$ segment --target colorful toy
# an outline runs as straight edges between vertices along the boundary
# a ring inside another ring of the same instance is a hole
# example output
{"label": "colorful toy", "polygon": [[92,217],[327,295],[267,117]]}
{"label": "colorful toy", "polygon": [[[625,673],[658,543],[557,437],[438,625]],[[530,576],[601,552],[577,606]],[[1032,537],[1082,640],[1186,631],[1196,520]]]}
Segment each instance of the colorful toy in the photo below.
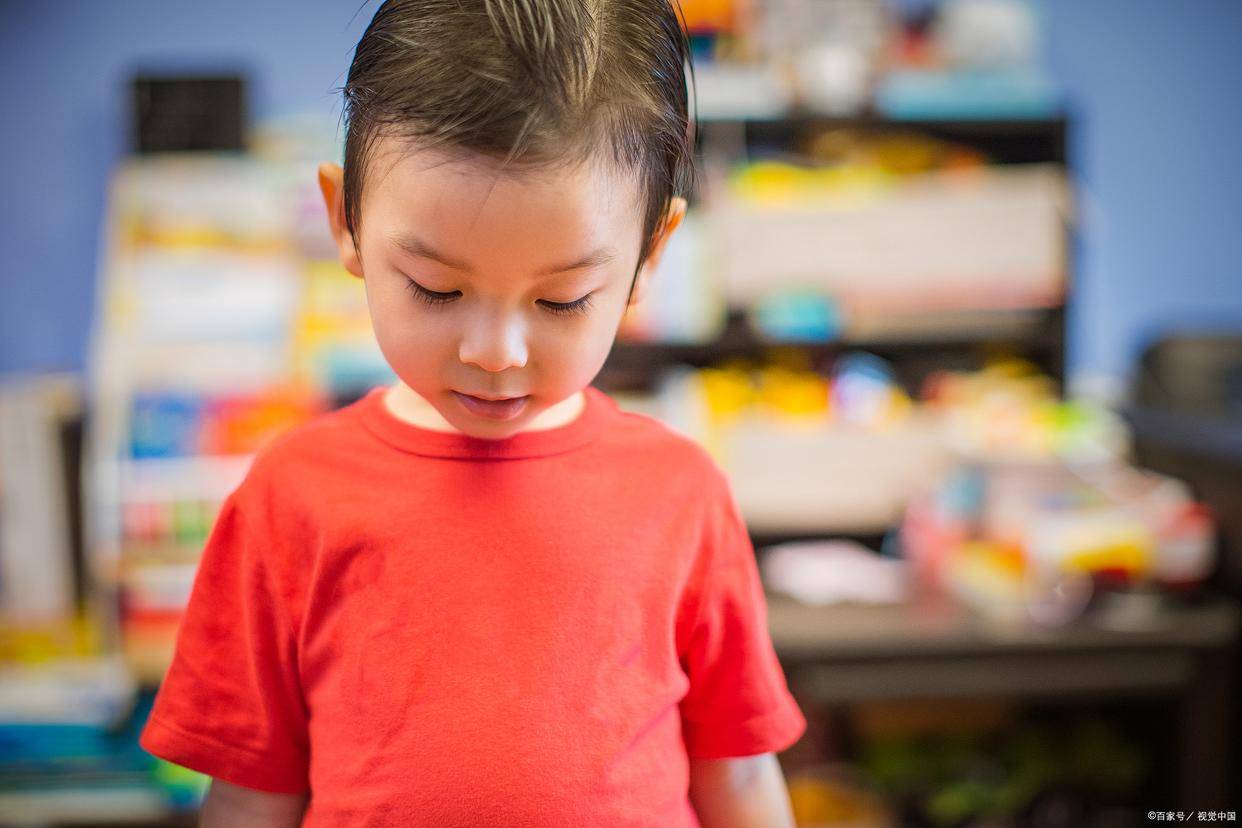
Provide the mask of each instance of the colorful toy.
{"label": "colorful toy", "polygon": [[885,427],[901,420],[910,412],[912,405],[909,398],[896,382],[887,363],[881,359],[870,354],[858,352],[845,355],[838,360],[833,370],[832,403],[838,422],[873,427]]}
{"label": "colorful toy", "polygon": [[817,291],[805,290],[790,290],[772,293],[760,300],[752,314],[753,323],[762,336],[773,341],[799,341],[826,342],[838,338],[842,325],[841,313],[836,303],[829,297]]}

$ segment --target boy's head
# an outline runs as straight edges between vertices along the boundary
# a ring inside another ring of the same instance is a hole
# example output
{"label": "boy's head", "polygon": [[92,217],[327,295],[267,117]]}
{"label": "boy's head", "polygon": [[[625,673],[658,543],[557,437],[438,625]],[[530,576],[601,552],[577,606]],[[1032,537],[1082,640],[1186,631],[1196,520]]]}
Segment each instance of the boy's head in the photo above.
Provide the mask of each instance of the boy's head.
{"label": "boy's head", "polygon": [[[494,439],[521,431],[534,417],[588,385],[604,362],[625,308],[640,299],[667,239],[683,215],[693,172],[684,67],[688,58],[685,36],[670,0],[390,0],[379,9],[357,47],[344,91],[348,126],[344,168],[323,164],[319,176],[343,264],[364,281],[380,348],[399,378],[461,432]],[[510,419],[481,416],[461,394],[488,398],[527,397]]]}

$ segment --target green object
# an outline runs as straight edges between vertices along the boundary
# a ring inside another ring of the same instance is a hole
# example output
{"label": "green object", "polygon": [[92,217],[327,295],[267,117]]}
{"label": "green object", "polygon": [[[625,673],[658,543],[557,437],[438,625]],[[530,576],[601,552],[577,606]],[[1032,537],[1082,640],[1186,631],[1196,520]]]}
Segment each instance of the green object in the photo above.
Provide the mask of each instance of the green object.
{"label": "green object", "polygon": [[1136,790],[1147,769],[1149,758],[1144,749],[1124,737],[1112,723],[1097,718],[1077,724],[1070,735],[1067,763],[1070,777],[1082,787],[1115,795]]}
{"label": "green object", "polygon": [[158,758],[151,774],[168,796],[172,805],[179,809],[195,807],[200,803],[211,781],[209,776],[174,764]]}
{"label": "green object", "polygon": [[915,741],[908,738],[876,739],[862,747],[861,766],[874,785],[880,790],[891,795],[899,795],[922,786],[930,781],[932,769],[926,752],[920,751]]}
{"label": "green object", "polygon": [[934,824],[944,826],[953,825],[973,816],[981,816],[989,813],[997,796],[997,788],[994,782],[979,778],[969,778],[944,785],[930,795],[927,800],[925,810],[927,816]]}
{"label": "green object", "polygon": [[1149,749],[1126,733],[1118,723],[1105,718],[1077,718],[1071,722],[1030,722],[991,737],[964,734],[929,737],[893,736],[872,739],[860,746],[859,769],[875,789],[891,799],[914,802],[926,820],[936,826],[949,826],[981,820],[983,824],[1006,824],[1021,817],[1046,791],[1063,789],[1080,791],[1084,796],[1111,799],[1134,799],[1154,760]]}
{"label": "green object", "polygon": [[172,510],[172,534],[178,544],[185,545],[191,545],[196,544],[200,536],[200,520],[198,504],[192,501],[178,500],[173,503]]}

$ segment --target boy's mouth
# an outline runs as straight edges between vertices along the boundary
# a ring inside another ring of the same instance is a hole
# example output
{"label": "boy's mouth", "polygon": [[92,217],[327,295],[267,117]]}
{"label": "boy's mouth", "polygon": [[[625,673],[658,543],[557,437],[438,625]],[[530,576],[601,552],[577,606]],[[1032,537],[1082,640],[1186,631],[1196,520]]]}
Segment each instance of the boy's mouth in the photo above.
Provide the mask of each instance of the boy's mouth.
{"label": "boy's mouth", "polygon": [[501,420],[509,420],[521,413],[529,399],[529,395],[511,398],[490,400],[455,391],[451,392],[466,410],[473,414],[490,419]]}

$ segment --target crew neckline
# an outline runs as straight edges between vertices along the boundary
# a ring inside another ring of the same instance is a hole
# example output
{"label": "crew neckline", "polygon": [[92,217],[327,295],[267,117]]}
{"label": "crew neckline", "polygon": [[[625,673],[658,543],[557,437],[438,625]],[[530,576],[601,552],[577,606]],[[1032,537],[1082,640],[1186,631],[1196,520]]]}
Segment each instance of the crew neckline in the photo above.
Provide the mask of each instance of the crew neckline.
{"label": "crew neckline", "polygon": [[384,405],[385,386],[378,386],[369,390],[357,404],[356,410],[365,427],[384,442],[404,451],[427,456],[464,459],[495,460],[545,456],[567,452],[587,444],[600,433],[608,416],[617,409],[615,401],[591,385],[584,388],[584,407],[572,421],[553,428],[522,432],[505,438],[495,439],[480,438],[460,433],[433,430],[401,420]]}

